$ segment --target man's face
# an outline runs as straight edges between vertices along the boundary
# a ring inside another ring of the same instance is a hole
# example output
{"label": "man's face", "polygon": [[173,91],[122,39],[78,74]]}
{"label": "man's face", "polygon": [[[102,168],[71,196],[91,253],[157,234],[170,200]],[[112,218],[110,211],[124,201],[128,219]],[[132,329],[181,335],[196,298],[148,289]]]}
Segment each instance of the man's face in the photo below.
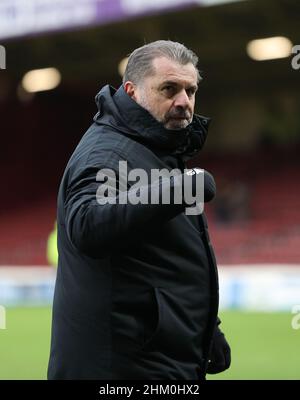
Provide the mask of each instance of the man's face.
{"label": "man's face", "polygon": [[183,65],[164,57],[153,59],[153,64],[154,74],[146,77],[137,86],[127,81],[125,84],[125,90],[135,101],[150,112],[154,118],[163,124],[165,128],[175,130],[185,128],[192,120],[194,111],[195,99],[195,94],[197,90],[197,72],[195,67],[190,63]]}

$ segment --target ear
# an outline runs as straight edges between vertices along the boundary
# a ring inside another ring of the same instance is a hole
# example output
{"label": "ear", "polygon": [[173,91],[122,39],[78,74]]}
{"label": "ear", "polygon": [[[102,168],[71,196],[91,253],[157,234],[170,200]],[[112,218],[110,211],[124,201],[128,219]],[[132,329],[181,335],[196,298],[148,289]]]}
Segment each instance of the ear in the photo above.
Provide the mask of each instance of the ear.
{"label": "ear", "polygon": [[135,85],[130,81],[126,81],[124,84],[124,89],[127,94],[135,100],[136,100],[136,94],[135,96],[136,89]]}

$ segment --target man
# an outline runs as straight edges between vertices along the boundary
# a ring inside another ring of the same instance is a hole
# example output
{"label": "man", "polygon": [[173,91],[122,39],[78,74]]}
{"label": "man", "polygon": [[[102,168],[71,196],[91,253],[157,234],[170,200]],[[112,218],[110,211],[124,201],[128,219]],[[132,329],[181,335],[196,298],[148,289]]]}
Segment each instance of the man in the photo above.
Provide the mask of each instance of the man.
{"label": "man", "polygon": [[[156,41],[135,50],[129,58],[122,85],[117,91],[107,85],[97,95],[98,112],[94,118],[94,122],[79,143],[67,165],[61,184],[58,197],[58,243],[59,259],[53,309],[52,337],[48,379],[204,379],[206,373],[218,373],[230,366],[230,349],[218,325],[218,285],[216,263],[208,235],[204,214],[187,213],[191,203],[174,201],[175,189],[184,184],[180,177],[193,176],[189,184],[195,192],[197,170],[187,172],[185,162],[202,149],[207,133],[208,119],[194,114],[195,96],[200,78],[197,66],[197,56],[180,43],[168,41]],[[120,161],[126,162],[129,171],[142,170],[149,176],[154,169],[180,170],[182,174],[141,185],[137,191],[145,194],[154,188],[164,191],[163,182],[170,182],[171,201],[163,203],[161,192],[156,202],[138,203],[120,201],[121,197],[132,192],[132,186],[119,169]],[[215,190],[213,177],[207,172],[204,177],[204,201],[211,200]],[[103,177],[106,173],[107,199],[102,191]],[[116,190],[114,183],[120,184]]]}

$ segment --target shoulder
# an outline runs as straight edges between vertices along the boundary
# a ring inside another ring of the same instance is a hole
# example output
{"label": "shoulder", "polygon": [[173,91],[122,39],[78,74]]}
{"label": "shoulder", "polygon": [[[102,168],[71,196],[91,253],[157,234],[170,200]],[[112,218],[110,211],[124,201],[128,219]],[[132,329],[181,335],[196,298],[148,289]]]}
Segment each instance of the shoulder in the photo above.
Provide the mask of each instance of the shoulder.
{"label": "shoulder", "polygon": [[86,165],[108,165],[112,166],[113,163],[118,163],[119,159],[129,159],[133,153],[134,154],[135,141],[131,139],[109,126],[101,125],[94,123],[89,128],[83,136],[74,151],[70,159],[69,164],[83,167]]}
{"label": "shoulder", "polygon": [[142,168],[150,163],[152,166],[154,155],[148,148],[110,126],[100,125],[93,123],[83,136],[74,151],[66,167],[65,174],[72,180],[80,175],[97,171],[98,169],[109,168],[118,171],[120,161],[126,161],[129,168]]}

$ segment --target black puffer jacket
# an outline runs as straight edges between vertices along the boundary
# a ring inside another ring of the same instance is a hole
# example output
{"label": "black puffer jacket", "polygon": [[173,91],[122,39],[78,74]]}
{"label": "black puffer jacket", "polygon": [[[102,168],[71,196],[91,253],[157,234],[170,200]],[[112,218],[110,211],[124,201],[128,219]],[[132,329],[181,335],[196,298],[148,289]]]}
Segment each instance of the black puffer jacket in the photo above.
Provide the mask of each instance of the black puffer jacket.
{"label": "black puffer jacket", "polygon": [[97,187],[96,174],[101,168],[112,168],[117,174],[119,160],[128,161],[128,169],[141,168],[149,172],[154,168],[185,169],[185,162],[201,150],[206,137],[209,120],[196,115],[188,128],[174,132],[167,130],[126,94],[121,86],[118,91],[106,85],[96,96],[99,111],[94,118],[94,122],[81,140],[70,159],[63,176],[58,197],[58,241],[59,259],[54,299],[51,350],[48,372],[48,379],[199,379],[205,375],[213,333],[216,328],[218,304],[218,284],[216,264],[209,238],[204,214],[198,215],[186,215],[181,205],[110,204],[98,205],[96,198]]}

